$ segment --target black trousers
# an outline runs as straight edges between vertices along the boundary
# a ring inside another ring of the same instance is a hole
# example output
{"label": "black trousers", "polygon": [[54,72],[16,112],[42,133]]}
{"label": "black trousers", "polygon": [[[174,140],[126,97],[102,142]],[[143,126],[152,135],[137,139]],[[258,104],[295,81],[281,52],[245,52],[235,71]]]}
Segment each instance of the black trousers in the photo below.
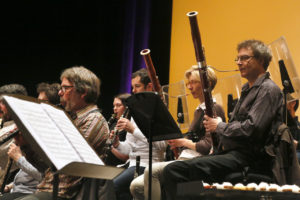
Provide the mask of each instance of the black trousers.
{"label": "black trousers", "polygon": [[201,180],[208,183],[219,182],[223,182],[225,176],[231,173],[242,170],[245,166],[249,166],[252,161],[253,163],[253,156],[246,155],[237,151],[232,151],[219,155],[211,155],[200,157],[195,158],[190,160],[183,161],[179,161],[171,163],[164,168],[163,175],[163,187],[168,200],[176,199],[177,185],[179,183],[192,181]]}

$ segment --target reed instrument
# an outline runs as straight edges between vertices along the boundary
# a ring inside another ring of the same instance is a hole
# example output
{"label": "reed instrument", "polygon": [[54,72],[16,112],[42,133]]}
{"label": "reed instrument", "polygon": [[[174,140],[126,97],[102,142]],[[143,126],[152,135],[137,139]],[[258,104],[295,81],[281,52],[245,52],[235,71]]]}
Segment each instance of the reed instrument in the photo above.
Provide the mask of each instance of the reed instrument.
{"label": "reed instrument", "polygon": [[153,64],[150,53],[150,49],[145,49],[140,52],[140,53],[143,57],[145,62],[147,71],[150,79],[153,86],[153,90],[158,93],[165,104],[166,104],[162,91],[162,87],[161,86],[158,78],[156,74],[156,71]]}
{"label": "reed instrument", "polygon": [[[216,117],[216,112],[214,108],[213,102],[210,85],[207,75],[207,66],[203,48],[202,45],[200,33],[198,25],[197,18],[198,12],[194,11],[190,12],[188,12],[187,15],[189,18],[190,25],[191,29],[191,33],[195,51],[196,59],[198,67],[200,79],[201,81],[204,98],[206,107],[205,112],[206,115],[212,118]],[[212,140],[214,149],[216,147],[217,147],[218,143],[218,139],[216,133],[211,133]]]}
{"label": "reed instrument", "polygon": [[107,122],[109,127],[115,122],[117,114],[115,113],[113,113],[110,118]]}
{"label": "reed instrument", "polygon": [[[111,151],[111,148],[114,143],[116,139],[116,138],[122,130],[118,130],[115,126],[114,130],[113,128],[114,134],[112,138],[108,138],[106,141],[105,148],[104,146],[104,151],[103,155],[104,161],[108,158],[108,152]],[[123,113],[120,118],[129,118],[129,111],[128,107],[126,107]],[[108,121],[109,126],[113,125],[112,124],[116,119],[116,114],[114,113]]]}
{"label": "reed instrument", "polygon": [[[114,143],[116,139],[116,138],[122,130],[120,130],[115,127],[114,130],[114,134],[112,139],[111,140],[109,145],[110,145],[111,148],[112,144],[114,144]],[[126,106],[124,111],[121,117],[119,118],[127,118],[128,120],[129,116],[129,108]]]}
{"label": "reed instrument", "polygon": [[[158,93],[165,104],[166,105],[165,99],[164,99],[161,86],[158,78],[156,74],[156,70],[155,69],[151,58],[150,51],[149,49],[145,49],[140,52],[140,53],[144,58],[144,59],[146,66],[148,74],[150,78],[151,82],[153,86],[154,91]],[[177,159],[179,156],[179,152],[178,148],[173,148],[175,149],[172,149],[174,156]]]}
{"label": "reed instrument", "polygon": [[5,143],[18,135],[19,131],[18,129],[8,134],[8,136],[0,140],[0,146],[4,144]]}

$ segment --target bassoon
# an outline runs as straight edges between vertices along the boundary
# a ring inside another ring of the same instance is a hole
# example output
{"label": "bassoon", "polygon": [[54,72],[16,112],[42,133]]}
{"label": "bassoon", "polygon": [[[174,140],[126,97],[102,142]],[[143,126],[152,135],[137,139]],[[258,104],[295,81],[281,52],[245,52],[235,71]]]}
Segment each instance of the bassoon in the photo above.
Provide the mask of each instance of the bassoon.
{"label": "bassoon", "polygon": [[[165,104],[166,104],[164,99],[161,86],[159,82],[159,80],[156,74],[156,71],[153,64],[150,53],[150,49],[145,49],[140,52],[140,53],[144,58],[144,59],[146,66],[148,74],[150,78],[151,82],[153,86],[154,91],[158,93]],[[179,152],[177,148],[175,148],[173,149],[174,157],[177,159],[179,155]]]}
{"label": "bassoon", "polygon": [[[216,117],[216,113],[214,108],[210,84],[208,80],[207,73],[207,66],[205,57],[202,45],[200,33],[198,25],[197,18],[198,12],[194,11],[190,12],[188,12],[187,15],[189,18],[191,30],[191,33],[195,51],[196,59],[198,67],[200,79],[201,81],[204,98],[206,107],[205,112],[206,115],[212,118]],[[215,147],[217,147],[218,141],[218,139],[216,133],[211,133],[212,140],[214,148]]]}
{"label": "bassoon", "polygon": [[153,87],[154,91],[158,93],[164,102],[164,99],[161,86],[158,78],[156,74],[156,71],[153,64],[150,53],[150,49],[145,49],[140,52],[140,53],[143,57],[145,62],[148,74],[152,84],[153,84]]}

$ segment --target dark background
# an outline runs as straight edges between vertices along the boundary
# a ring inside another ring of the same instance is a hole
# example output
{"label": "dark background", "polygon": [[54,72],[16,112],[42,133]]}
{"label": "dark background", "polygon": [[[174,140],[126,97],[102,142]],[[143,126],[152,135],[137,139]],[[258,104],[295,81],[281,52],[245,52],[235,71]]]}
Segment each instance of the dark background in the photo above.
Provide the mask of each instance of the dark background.
{"label": "dark background", "polygon": [[[15,83],[23,84],[27,89],[30,96],[36,96],[36,85],[41,82],[60,82],[59,77],[63,69],[77,65],[82,65],[93,71],[102,80],[101,93],[98,104],[107,119],[112,113],[113,96],[120,92],[121,78],[121,67],[124,59],[122,56],[127,49],[125,38],[126,28],[126,18],[128,14],[128,9],[131,5],[144,2],[139,0],[110,0],[106,1],[56,0],[27,0],[25,1],[14,1],[0,5],[0,66],[1,72],[0,85]],[[172,0],[144,0],[149,2],[150,19],[148,44],[151,51],[151,56],[162,86],[168,83],[171,24]],[[143,59],[139,55],[140,49],[136,49],[134,53],[138,59]],[[134,72],[141,66],[132,66]],[[140,16],[136,16],[138,22]]]}

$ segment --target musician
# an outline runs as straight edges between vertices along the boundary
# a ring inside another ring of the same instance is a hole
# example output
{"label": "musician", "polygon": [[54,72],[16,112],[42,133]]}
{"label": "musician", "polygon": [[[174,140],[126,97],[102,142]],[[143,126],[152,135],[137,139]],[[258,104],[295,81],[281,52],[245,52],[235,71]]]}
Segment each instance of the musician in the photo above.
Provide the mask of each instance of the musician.
{"label": "musician", "polygon": [[[15,176],[12,183],[7,184],[6,182],[1,184],[6,184],[4,190],[5,194],[0,197],[1,200],[11,200],[23,196],[27,194],[33,193],[36,191],[36,187],[42,178],[42,174],[38,170],[38,169],[31,164],[27,160],[23,155],[20,146],[24,147],[27,145],[23,142],[21,134],[20,134],[6,144],[10,144],[7,150],[3,152],[11,158],[14,162],[16,166],[20,169]],[[15,84],[10,84],[4,86],[0,88],[0,94],[4,95],[5,94],[14,94],[27,95],[27,91],[23,85]],[[7,111],[6,107],[1,101],[0,107],[3,111],[6,122],[4,123],[11,122],[12,124],[12,130],[17,128],[12,120],[11,121],[10,115]],[[1,161],[5,161],[2,158]],[[4,132],[8,133],[7,130]],[[5,173],[9,173],[8,171]]]}
{"label": "musician", "polygon": [[296,116],[296,112],[298,108],[299,104],[299,100],[294,98],[289,94],[287,94],[287,111],[288,109],[287,118],[287,124],[292,134],[294,139],[294,143],[296,147],[296,151],[299,164],[300,162],[300,123],[298,120],[298,116]]}
{"label": "musician", "polygon": [[178,183],[199,180],[210,183],[215,182],[223,182],[226,175],[233,172],[241,171],[245,166],[249,166],[262,173],[268,175],[271,173],[271,167],[270,158],[265,156],[262,150],[267,136],[271,131],[272,122],[277,121],[282,121],[282,107],[283,99],[281,91],[278,87],[269,77],[269,73],[266,72],[272,57],[271,53],[267,46],[263,42],[256,40],[247,40],[240,43],[237,47],[238,55],[236,60],[241,76],[249,81],[242,87],[242,92],[241,97],[234,110],[231,118],[228,123],[224,123],[220,118],[212,118],[205,116],[204,124],[206,131],[219,133],[220,144],[219,142],[219,153],[203,157],[199,157],[185,161],[172,163],[166,166],[163,172],[163,183],[166,193],[168,199],[176,199],[176,187]]}
{"label": "musician", "polygon": [[[149,145],[146,138],[140,130],[135,123],[133,119],[129,120],[125,118],[118,119],[118,122],[116,128],[120,130],[127,130],[126,140],[124,142],[120,142],[117,138],[113,145],[119,152],[129,155],[129,167],[113,180],[117,199],[124,200],[132,198],[130,192],[129,188],[130,184],[133,179],[136,168],[136,156],[140,156],[140,167],[139,174],[143,173],[145,168],[149,162]],[[147,72],[146,69],[141,69],[132,74],[132,78],[131,82],[132,86],[132,92],[135,93],[149,91],[153,91],[153,87]],[[166,144],[163,140],[158,142],[153,142],[153,146],[152,163],[161,162],[164,158],[164,153],[166,148]]]}
{"label": "musician", "polygon": [[[209,154],[212,148],[212,142],[211,137],[209,132],[205,132],[205,129],[203,125],[203,120],[205,107],[204,100],[198,67],[197,66],[193,66],[185,72],[185,76],[187,80],[187,84],[186,85],[189,90],[194,98],[199,100],[200,104],[196,109],[194,113],[194,118],[189,129],[189,133],[194,133],[189,135],[185,138],[169,140],[168,142],[171,148],[176,148],[180,147],[182,150],[178,160],[185,160],[190,159],[195,157]],[[133,180],[130,186],[131,193],[135,200],[139,200],[148,199],[148,176],[149,178],[148,166],[145,170],[144,174],[140,176]],[[152,198],[157,200],[161,199],[161,187],[160,183],[162,176],[162,172],[165,166],[174,161],[164,162],[156,163],[152,165]],[[208,79],[210,86],[210,90],[213,90],[217,82],[217,78],[212,68],[208,68],[207,73]],[[223,109],[219,104],[214,104],[217,115],[221,117],[224,122],[225,120],[225,114]],[[199,141],[192,141],[192,135],[200,139]]]}
{"label": "musician", "polygon": [[[109,129],[106,121],[100,112],[96,104],[98,98],[100,94],[100,80],[93,72],[82,66],[76,66],[74,67],[68,68],[63,71],[60,77],[61,81],[61,89],[59,90],[60,102],[67,112],[70,112],[74,123],[92,146],[99,156],[102,156],[104,146],[109,133]],[[82,177],[69,176],[64,174],[59,174],[58,199],[71,199],[75,197],[81,188],[82,182]],[[42,181],[38,186],[37,193],[20,198],[23,200],[36,199],[45,200],[52,199],[53,181],[53,173],[48,169],[45,174],[45,176]]]}
{"label": "musician", "polygon": [[[117,123],[118,119],[120,119],[124,112],[126,107],[125,99],[126,99],[131,95],[128,93],[123,93],[118,95],[117,94],[114,98],[113,105],[113,111],[114,113],[112,117],[109,121],[109,127],[110,131],[114,131],[115,127]],[[124,164],[128,159],[128,155],[120,153],[117,149],[112,146],[111,145],[110,151],[107,152],[107,158],[105,158],[105,164],[108,165],[116,166],[120,164]],[[120,141],[124,141],[126,138],[127,131],[123,130],[119,132],[118,133],[118,137]]]}
{"label": "musician", "polygon": [[37,87],[38,99],[44,101],[49,102],[54,105],[58,105],[60,102],[60,98],[58,94],[58,93],[61,88],[59,83],[54,83],[50,84],[48,83],[42,82],[37,85]]}
{"label": "musician", "polygon": [[[3,127],[0,131],[0,136],[2,139],[8,136],[10,132],[11,131],[17,128],[9,113],[8,112],[6,107],[2,99],[2,95],[11,94],[27,95],[27,91],[25,87],[23,85],[17,84],[10,84],[0,87],[0,110],[2,111],[3,115]],[[0,166],[3,171],[6,167],[8,160],[7,152],[11,143],[13,142],[13,138],[11,140],[0,146]],[[16,169],[15,166],[14,169]]]}

